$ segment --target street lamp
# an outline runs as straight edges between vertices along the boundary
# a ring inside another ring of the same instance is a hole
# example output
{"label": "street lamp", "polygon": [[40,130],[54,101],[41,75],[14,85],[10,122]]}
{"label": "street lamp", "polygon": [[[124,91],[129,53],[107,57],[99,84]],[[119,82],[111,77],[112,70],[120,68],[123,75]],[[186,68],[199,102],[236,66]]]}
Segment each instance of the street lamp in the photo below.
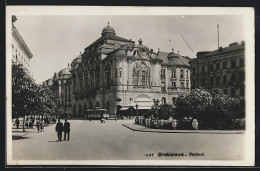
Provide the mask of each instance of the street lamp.
{"label": "street lamp", "polygon": [[138,106],[140,105],[136,104],[137,114],[137,119],[138,117]]}
{"label": "street lamp", "polygon": [[160,101],[158,99],[157,97],[157,99],[153,99],[154,105],[156,109],[156,120],[158,120],[158,106]]}

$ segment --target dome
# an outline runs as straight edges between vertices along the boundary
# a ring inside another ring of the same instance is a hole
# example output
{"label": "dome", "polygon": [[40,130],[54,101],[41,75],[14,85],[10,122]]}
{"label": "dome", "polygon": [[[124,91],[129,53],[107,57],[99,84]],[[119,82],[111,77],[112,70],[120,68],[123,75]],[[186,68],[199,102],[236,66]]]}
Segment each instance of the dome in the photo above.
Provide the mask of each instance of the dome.
{"label": "dome", "polygon": [[58,75],[70,75],[71,74],[69,65],[68,67],[63,69],[59,71]]}
{"label": "dome", "polygon": [[116,35],[114,28],[109,26],[109,22],[108,21],[108,26],[106,27],[102,30],[102,35],[101,33],[102,36],[111,35]]}

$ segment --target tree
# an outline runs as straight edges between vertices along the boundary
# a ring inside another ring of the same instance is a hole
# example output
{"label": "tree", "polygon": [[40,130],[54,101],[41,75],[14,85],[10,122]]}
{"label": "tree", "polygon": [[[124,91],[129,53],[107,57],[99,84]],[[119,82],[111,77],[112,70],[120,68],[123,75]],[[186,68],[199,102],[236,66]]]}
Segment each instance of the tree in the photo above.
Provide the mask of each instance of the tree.
{"label": "tree", "polygon": [[231,98],[225,95],[221,89],[216,89],[206,90],[198,88],[193,90],[188,94],[180,94],[174,102],[176,115],[176,119],[182,119],[185,117],[190,117],[199,119],[199,121],[203,124],[199,127],[203,127],[206,129],[210,128],[215,129],[228,129],[232,123],[232,119],[236,118],[238,111],[238,106],[239,104],[237,99]]}
{"label": "tree", "polygon": [[22,65],[13,63],[12,66],[12,118],[16,118],[23,117],[23,131],[25,131],[24,128],[25,116],[31,115],[40,114],[43,116],[44,114],[48,114],[52,115],[54,111],[58,110],[54,101],[54,95],[52,91],[47,87],[43,85],[37,85],[32,78],[25,70]]}

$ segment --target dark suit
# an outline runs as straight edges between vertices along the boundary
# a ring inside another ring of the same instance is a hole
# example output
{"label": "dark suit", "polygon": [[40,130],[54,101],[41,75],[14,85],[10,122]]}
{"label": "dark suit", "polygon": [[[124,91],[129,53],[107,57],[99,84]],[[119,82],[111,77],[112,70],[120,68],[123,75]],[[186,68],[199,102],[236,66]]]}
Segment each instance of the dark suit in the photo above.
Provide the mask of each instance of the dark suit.
{"label": "dark suit", "polygon": [[70,132],[70,123],[66,121],[64,124],[64,130],[63,128],[64,132],[64,140],[66,140],[66,135],[68,135],[68,140],[69,142]]}
{"label": "dark suit", "polygon": [[58,140],[61,141],[62,137],[63,125],[60,121],[56,124],[56,131],[58,135]]}

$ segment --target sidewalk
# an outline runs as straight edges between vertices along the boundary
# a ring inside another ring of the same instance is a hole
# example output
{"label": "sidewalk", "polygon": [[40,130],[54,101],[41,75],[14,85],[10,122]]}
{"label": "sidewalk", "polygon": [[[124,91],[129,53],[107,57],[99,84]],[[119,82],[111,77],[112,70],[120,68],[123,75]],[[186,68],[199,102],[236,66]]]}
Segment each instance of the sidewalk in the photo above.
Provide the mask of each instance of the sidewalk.
{"label": "sidewalk", "polygon": [[242,134],[246,131],[242,130],[176,130],[158,129],[153,129],[133,123],[126,123],[122,125],[128,128],[133,131],[146,132],[164,133],[191,133],[208,134]]}
{"label": "sidewalk", "polygon": [[12,136],[15,137],[21,137],[26,135],[30,133],[35,131],[37,129],[35,128],[29,128],[25,129],[25,132],[23,132],[23,128],[18,128],[20,129],[14,128],[12,128]]}

